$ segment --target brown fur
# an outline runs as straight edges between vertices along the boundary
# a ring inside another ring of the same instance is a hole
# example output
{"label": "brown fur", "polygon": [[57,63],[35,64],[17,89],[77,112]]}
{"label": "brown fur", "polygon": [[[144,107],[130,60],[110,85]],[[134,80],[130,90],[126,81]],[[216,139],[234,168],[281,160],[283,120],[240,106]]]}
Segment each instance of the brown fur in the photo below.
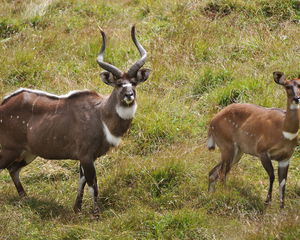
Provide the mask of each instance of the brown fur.
{"label": "brown fur", "polygon": [[[209,174],[209,191],[214,191],[214,187],[215,181],[219,178],[224,182],[228,172],[230,171],[231,167],[239,161],[243,153],[249,154],[260,158],[263,165],[270,177],[270,185],[267,202],[271,201],[272,189],[274,178],[274,172],[271,160],[282,161],[287,161],[291,157],[298,142],[297,137],[291,140],[285,138],[282,132],[297,133],[299,126],[299,109],[290,110],[290,107],[295,99],[299,99],[300,93],[299,89],[300,79],[277,81],[279,77],[283,77],[283,73],[274,73],[274,80],[285,87],[287,92],[287,109],[286,113],[281,110],[260,107],[252,104],[231,104],[219,112],[211,121],[209,129],[210,149],[213,149],[215,144],[220,148],[221,156],[221,162],[212,169]],[[279,183],[285,183],[287,175],[288,164],[286,168],[279,168]],[[284,207],[284,186],[281,199],[281,206]],[[295,87],[291,91],[291,86]]]}
{"label": "brown fur", "polygon": [[[141,60],[137,61],[130,69],[131,74],[123,73],[115,67],[103,61],[105,46],[105,35],[102,30],[102,46],[97,61],[101,67],[109,71],[100,73],[101,80],[114,88],[110,96],[104,96],[92,91],[81,91],[62,97],[57,96],[43,92],[25,89],[21,89],[5,98],[0,106],[0,169],[7,168],[20,196],[26,195],[19,178],[20,169],[32,161],[38,156],[48,159],[71,159],[80,161],[80,178],[77,196],[74,206],[76,212],[81,210],[82,200],[84,188],[87,183],[91,191],[94,203],[94,212],[98,212],[97,200],[98,190],[94,160],[98,157],[103,155],[113,146],[117,144],[119,139],[129,128],[136,108],[136,85],[147,80],[150,73],[150,69],[140,69],[146,60],[147,53],[136,39],[133,26],[132,37],[134,42],[142,56]],[[118,107],[119,113],[115,108]]]}

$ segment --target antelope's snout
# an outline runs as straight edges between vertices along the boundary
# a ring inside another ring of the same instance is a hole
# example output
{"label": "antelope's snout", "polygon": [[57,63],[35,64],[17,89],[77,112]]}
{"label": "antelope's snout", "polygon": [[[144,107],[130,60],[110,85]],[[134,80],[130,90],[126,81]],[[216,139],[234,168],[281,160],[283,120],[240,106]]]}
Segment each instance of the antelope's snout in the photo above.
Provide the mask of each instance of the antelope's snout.
{"label": "antelope's snout", "polygon": [[293,101],[295,104],[299,104],[300,102],[300,96],[295,96],[293,99]]}
{"label": "antelope's snout", "polygon": [[130,90],[126,90],[125,94],[124,92],[124,97],[123,101],[127,104],[129,105],[130,104],[135,100],[134,92],[131,88]]}

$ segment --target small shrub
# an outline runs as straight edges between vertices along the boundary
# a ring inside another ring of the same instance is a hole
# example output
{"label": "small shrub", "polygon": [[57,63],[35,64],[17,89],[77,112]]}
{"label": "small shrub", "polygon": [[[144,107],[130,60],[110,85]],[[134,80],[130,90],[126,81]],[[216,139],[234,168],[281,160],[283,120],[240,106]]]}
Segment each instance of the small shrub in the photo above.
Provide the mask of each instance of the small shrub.
{"label": "small shrub", "polygon": [[210,18],[214,19],[217,18],[221,18],[226,16],[230,14],[234,9],[235,8],[234,5],[229,4],[223,1],[211,1],[213,2],[209,2],[204,9],[204,14]]}
{"label": "small shrub", "polygon": [[218,103],[220,106],[224,107],[230,104],[238,102],[242,94],[243,96],[244,92],[243,90],[236,89],[232,89],[228,92],[225,92],[221,97]]}
{"label": "small shrub", "polygon": [[292,8],[296,6],[293,0],[284,0],[286,1],[279,0],[267,1],[269,0],[265,0],[261,2],[261,11],[263,15],[264,16],[269,18],[271,17],[279,20],[280,21],[289,20],[293,19],[294,16],[295,18],[295,9]]}
{"label": "small shrub", "polygon": [[0,19],[0,39],[3,38],[8,38],[12,36],[13,34],[18,33],[21,29],[21,23],[16,20],[9,19],[3,18],[5,19]]}
{"label": "small shrub", "polygon": [[207,92],[216,87],[220,85],[233,80],[233,77],[230,71],[223,70],[215,72],[211,69],[207,69],[199,78],[194,85],[193,90],[193,95],[197,96],[201,95],[206,92]]}

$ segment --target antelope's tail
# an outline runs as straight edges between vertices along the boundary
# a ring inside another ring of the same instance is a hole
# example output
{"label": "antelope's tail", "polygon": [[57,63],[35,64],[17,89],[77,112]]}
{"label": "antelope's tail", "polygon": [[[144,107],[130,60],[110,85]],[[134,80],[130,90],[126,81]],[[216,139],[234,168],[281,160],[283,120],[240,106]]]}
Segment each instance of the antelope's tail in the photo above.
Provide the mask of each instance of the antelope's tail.
{"label": "antelope's tail", "polygon": [[208,137],[207,146],[209,150],[213,150],[215,149],[215,145],[216,145],[212,134],[211,132],[211,128],[210,126],[208,133]]}

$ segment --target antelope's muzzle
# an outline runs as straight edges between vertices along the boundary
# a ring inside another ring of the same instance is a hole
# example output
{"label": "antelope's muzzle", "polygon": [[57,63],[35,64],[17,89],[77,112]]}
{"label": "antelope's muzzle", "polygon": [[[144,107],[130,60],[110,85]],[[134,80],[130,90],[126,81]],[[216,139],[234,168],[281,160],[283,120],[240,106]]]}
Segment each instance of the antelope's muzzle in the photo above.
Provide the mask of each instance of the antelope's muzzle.
{"label": "antelope's muzzle", "polygon": [[124,102],[129,105],[130,104],[134,101],[134,95],[133,91],[132,91],[125,93]]}
{"label": "antelope's muzzle", "polygon": [[300,102],[300,97],[295,97],[294,96],[293,101],[295,104],[299,104]]}

